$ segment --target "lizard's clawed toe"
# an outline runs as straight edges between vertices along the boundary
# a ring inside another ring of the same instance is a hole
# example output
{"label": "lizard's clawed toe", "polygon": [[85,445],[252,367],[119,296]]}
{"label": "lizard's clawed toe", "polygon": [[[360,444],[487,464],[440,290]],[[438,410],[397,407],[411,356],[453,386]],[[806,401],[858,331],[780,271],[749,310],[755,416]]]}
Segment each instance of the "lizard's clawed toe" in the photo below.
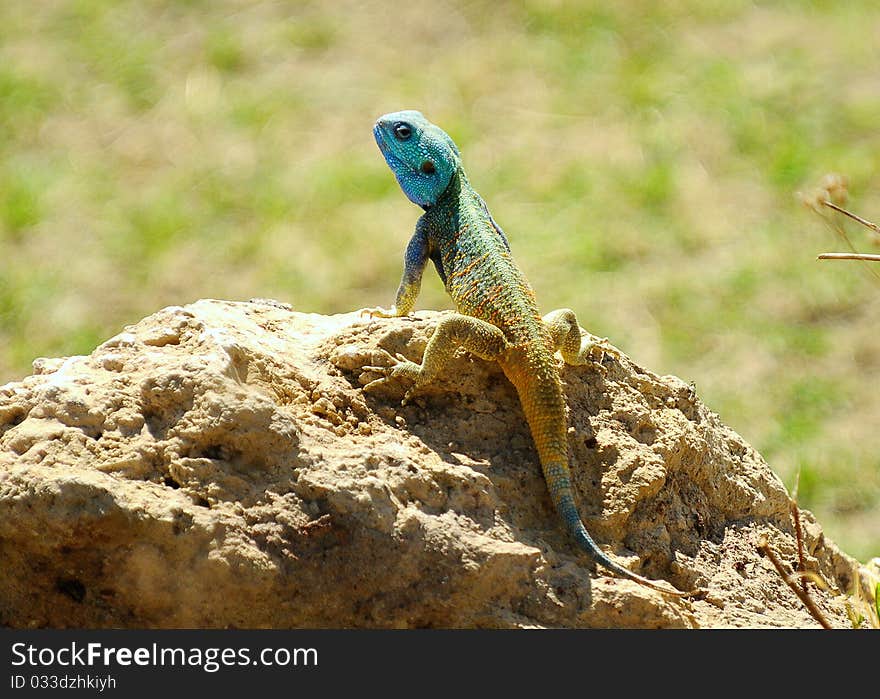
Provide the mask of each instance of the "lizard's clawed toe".
{"label": "lizard's clawed toe", "polygon": [[368,307],[362,309],[358,312],[361,317],[367,315],[371,318],[387,318],[396,317],[397,313],[395,308],[387,309],[380,307]]}
{"label": "lizard's clawed toe", "polygon": [[392,372],[394,367],[374,366],[362,366],[362,372],[370,372],[379,374],[387,377]]}
{"label": "lizard's clawed toe", "polygon": [[388,380],[387,376],[370,381],[362,387],[364,391],[369,393],[373,391],[380,386],[385,384]]}

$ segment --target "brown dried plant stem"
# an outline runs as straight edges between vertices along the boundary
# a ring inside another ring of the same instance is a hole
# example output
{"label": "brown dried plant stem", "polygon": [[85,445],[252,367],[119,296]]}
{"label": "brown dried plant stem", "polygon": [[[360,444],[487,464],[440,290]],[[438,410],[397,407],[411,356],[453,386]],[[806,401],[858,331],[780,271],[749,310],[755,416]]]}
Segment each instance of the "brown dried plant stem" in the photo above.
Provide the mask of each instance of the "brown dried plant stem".
{"label": "brown dried plant stem", "polygon": [[771,562],[788,587],[793,591],[804,604],[815,620],[825,629],[831,629],[832,627],[822,613],[818,608],[812,598],[792,581],[788,573],[786,573],[781,563],[770,547],[768,542],[765,540],[758,544],[758,548]]}
{"label": "brown dried plant stem", "polygon": [[880,226],[869,221],[825,199],[822,203],[826,206],[845,215],[861,224],[878,233],[880,233]]}
{"label": "brown dried plant stem", "polygon": [[[794,522],[796,536],[798,557],[798,572],[802,573],[806,571],[803,540],[802,530],[797,502],[794,498],[790,498],[790,507],[792,518]],[[806,594],[808,594],[806,577],[801,576],[800,582],[802,591]]]}
{"label": "brown dried plant stem", "polygon": [[847,259],[871,261],[880,261],[880,255],[876,254],[846,253],[824,253],[819,255],[818,254],[818,259]]}

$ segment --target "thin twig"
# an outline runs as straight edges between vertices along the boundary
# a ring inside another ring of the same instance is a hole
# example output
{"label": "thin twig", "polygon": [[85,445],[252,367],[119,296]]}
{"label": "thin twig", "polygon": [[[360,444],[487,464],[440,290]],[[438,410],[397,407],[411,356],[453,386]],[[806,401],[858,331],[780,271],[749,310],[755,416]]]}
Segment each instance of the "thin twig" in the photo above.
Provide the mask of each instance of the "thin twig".
{"label": "thin twig", "polygon": [[785,571],[781,563],[770,548],[768,541],[764,538],[758,545],[758,548],[771,562],[788,587],[793,591],[804,604],[815,620],[825,629],[831,629],[832,627],[818,608],[810,595],[805,593],[793,582]]}
{"label": "thin twig", "polygon": [[[860,255],[851,241],[843,227],[839,222],[829,217],[820,214],[820,218],[831,228],[833,232],[837,235],[845,242],[852,255]],[[832,209],[840,212],[851,217],[855,220],[861,222],[869,228],[873,230],[878,228],[876,225],[851,213],[831,202],[823,199],[821,203]],[[866,261],[860,257],[843,257],[849,253],[826,253],[827,257],[821,255],[818,259],[859,259]],[[876,279],[880,280],[880,274],[875,266],[869,266],[868,270]]]}
{"label": "thin twig", "polygon": [[876,232],[880,234],[880,226],[864,219],[857,215],[827,200],[823,200],[823,204],[828,207],[843,214]]}
{"label": "thin twig", "polygon": [[[802,574],[806,571],[804,556],[804,551],[802,529],[799,515],[799,511],[796,500],[792,497],[790,500],[790,508],[792,517],[794,522],[797,545],[798,559],[798,572]],[[808,594],[807,581],[805,575],[799,575],[802,590],[804,594]]]}
{"label": "thin twig", "polygon": [[880,255],[876,254],[848,253],[823,253],[818,255],[818,259],[848,259],[872,261],[880,261]]}

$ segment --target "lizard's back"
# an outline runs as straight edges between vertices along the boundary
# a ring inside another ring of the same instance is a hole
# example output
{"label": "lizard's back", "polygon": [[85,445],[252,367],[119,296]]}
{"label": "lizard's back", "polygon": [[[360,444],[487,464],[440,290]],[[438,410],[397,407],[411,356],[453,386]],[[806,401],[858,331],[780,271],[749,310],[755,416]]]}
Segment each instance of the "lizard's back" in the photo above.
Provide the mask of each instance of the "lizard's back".
{"label": "lizard's back", "polygon": [[541,319],[533,289],[511,255],[506,241],[477,193],[472,190],[465,179],[456,177],[442,198],[423,215],[435,253],[435,262],[458,312],[487,321],[503,331],[511,345],[542,344],[550,353],[549,338]]}
{"label": "lizard's back", "polygon": [[[507,336],[508,348],[496,360],[517,391],[542,463],[558,464],[559,472],[567,471],[567,452],[565,404],[549,331],[540,316],[534,291],[510,253],[506,240],[480,197],[469,185],[463,176],[453,181],[444,196],[425,215],[431,243],[436,246],[447,290],[460,313],[476,317],[497,327]],[[548,483],[553,491],[556,481]]]}

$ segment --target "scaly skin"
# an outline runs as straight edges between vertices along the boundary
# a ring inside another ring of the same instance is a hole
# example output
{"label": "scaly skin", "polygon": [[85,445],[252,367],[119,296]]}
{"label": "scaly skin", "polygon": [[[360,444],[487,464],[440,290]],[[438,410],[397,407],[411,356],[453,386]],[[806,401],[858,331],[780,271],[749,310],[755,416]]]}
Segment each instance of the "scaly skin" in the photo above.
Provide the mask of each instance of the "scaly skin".
{"label": "scaly skin", "polygon": [[364,309],[374,317],[407,316],[413,309],[427,261],[432,260],[459,312],[442,319],[427,345],[421,366],[400,356],[390,359],[391,367],[364,367],[385,376],[366,385],[367,390],[390,379],[403,377],[413,382],[403,401],[435,377],[459,346],[482,358],[497,361],[516,389],[533,437],[552,501],[581,548],[597,562],[617,574],[657,590],[680,596],[689,594],[640,576],[609,558],[590,537],[577,512],[568,464],[565,405],[554,353],[559,350],[565,362],[577,365],[588,363],[594,350],[614,351],[582,337],[576,317],[570,309],[560,309],[541,318],[531,286],[511,256],[508,242],[478,193],[468,183],[457,148],[448,135],[417,112],[405,111],[381,116],[374,129],[376,141],[406,195],[425,210],[406,251],[404,272],[393,309]]}

